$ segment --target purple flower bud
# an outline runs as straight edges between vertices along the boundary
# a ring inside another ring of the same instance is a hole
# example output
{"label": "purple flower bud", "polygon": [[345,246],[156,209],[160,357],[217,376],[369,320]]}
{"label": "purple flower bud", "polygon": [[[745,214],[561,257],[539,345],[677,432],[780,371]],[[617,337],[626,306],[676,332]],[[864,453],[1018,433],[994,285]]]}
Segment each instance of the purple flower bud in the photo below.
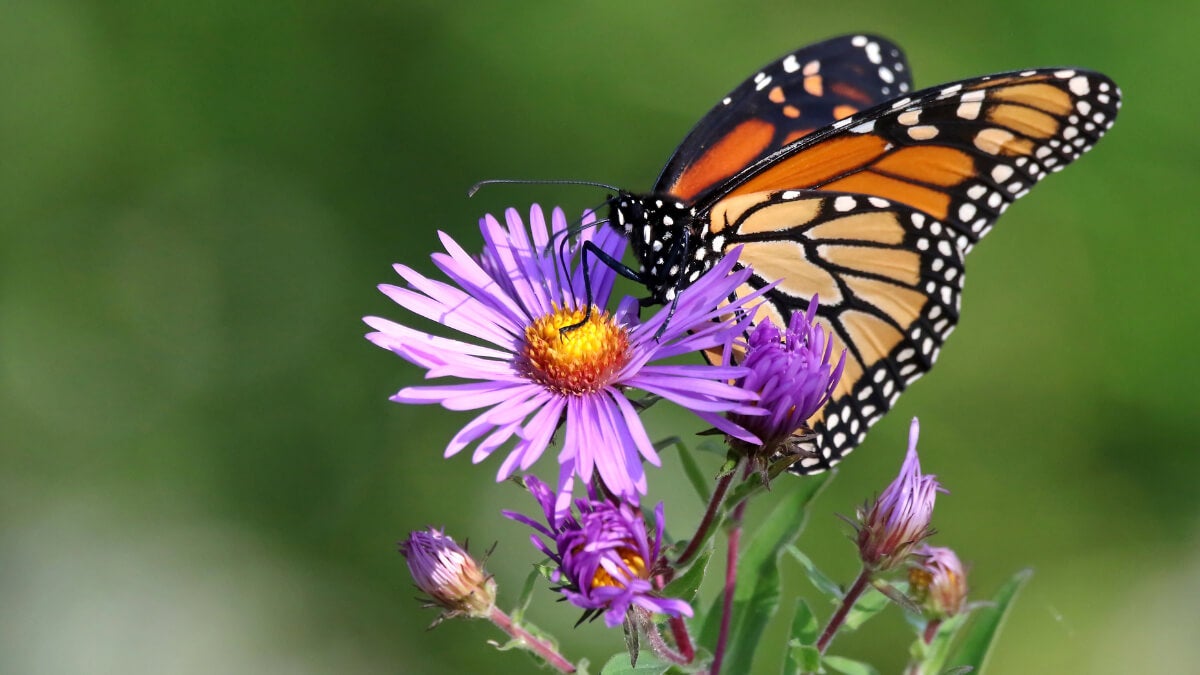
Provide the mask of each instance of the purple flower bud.
{"label": "purple flower bud", "polygon": [[884,491],[874,503],[858,511],[859,524],[857,538],[860,556],[867,568],[877,572],[893,569],[903,563],[914,547],[933,532],[930,525],[937,492],[945,492],[933,475],[922,475],[916,448],[919,431],[918,419],[914,418],[911,424],[907,454],[898,476]]}
{"label": "purple flower bud", "polygon": [[751,370],[739,385],[759,395],[758,407],[766,411],[766,415],[754,416],[731,413],[730,419],[762,439],[760,447],[735,440],[735,447],[755,456],[766,458],[781,452],[788,454],[786,444],[797,434],[809,433],[808,420],[828,402],[841,376],[845,361],[844,349],[836,366],[831,365],[834,344],[832,337],[814,321],[819,298],[814,295],[805,314],[793,314],[786,329],[782,331],[768,319],[760,322],[748,336],[743,366]]}
{"label": "purple flower bud", "polygon": [[495,604],[496,583],[467,552],[452,539],[439,530],[432,528],[426,531],[413,531],[408,539],[399,543],[400,553],[404,556],[416,585],[432,599],[432,603],[448,610],[446,616],[466,615],[475,618],[488,617]]}
{"label": "purple flower bud", "polygon": [[661,503],[655,508],[655,529],[652,541],[640,511],[627,502],[614,502],[598,498],[592,489],[587,499],[574,499],[575,511],[555,514],[557,495],[534,476],[527,476],[524,481],[542,508],[545,523],[514,512],[505,512],[505,516],[533,527],[542,537],[531,536],[532,543],[558,566],[551,578],[561,586],[556,589],[577,606],[595,613],[603,612],[606,625],[613,627],[622,623],[626,613],[632,606],[673,616],[692,616],[692,608],[682,600],[659,597],[651,580],[658,566],[663,532],[663,507]]}
{"label": "purple flower bud", "polygon": [[965,571],[961,562],[955,553],[949,548],[922,545],[915,551],[914,556],[917,560],[909,570],[910,594],[917,602],[922,603],[933,617],[941,619],[952,617],[963,610],[968,590]]}

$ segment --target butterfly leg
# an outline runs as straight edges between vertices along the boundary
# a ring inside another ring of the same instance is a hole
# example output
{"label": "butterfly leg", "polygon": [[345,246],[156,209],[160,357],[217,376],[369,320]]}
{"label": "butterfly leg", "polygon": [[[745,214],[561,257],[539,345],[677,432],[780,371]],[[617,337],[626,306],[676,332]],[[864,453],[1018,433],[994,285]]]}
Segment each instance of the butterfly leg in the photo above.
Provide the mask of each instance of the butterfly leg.
{"label": "butterfly leg", "polygon": [[586,303],[587,305],[583,319],[577,323],[560,328],[560,336],[564,336],[586,324],[591,319],[593,308],[593,299],[589,267],[589,254],[622,276],[639,283],[644,283],[642,275],[605,252],[592,242],[588,241],[583,244],[583,251],[581,255]]}

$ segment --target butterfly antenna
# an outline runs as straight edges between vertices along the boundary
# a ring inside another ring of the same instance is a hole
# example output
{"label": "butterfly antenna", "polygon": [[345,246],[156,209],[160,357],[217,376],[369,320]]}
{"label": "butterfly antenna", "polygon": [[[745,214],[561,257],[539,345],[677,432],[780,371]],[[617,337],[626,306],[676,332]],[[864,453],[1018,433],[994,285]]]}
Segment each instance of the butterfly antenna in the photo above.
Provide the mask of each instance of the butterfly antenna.
{"label": "butterfly antenna", "polygon": [[473,197],[483,186],[497,184],[542,185],[574,185],[596,187],[610,190],[616,192],[620,192],[620,188],[600,182],[583,180],[559,179],[544,180],[540,179],[487,179],[474,184],[468,191],[468,197]]}

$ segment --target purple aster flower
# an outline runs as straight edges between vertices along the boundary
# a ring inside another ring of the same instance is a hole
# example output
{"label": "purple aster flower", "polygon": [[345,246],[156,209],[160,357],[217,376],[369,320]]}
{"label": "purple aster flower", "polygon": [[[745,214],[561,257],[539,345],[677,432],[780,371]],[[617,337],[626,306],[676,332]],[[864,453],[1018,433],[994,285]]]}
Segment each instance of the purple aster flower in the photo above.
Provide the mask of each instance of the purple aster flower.
{"label": "purple aster flower", "polygon": [[786,447],[795,436],[809,434],[808,420],[822,408],[831,396],[841,376],[845,361],[844,349],[836,366],[831,366],[833,339],[814,321],[819,299],[814,295],[805,314],[792,314],[786,329],[782,331],[768,319],[761,321],[749,335],[742,365],[751,370],[740,384],[746,389],[759,394],[758,406],[769,414],[761,416],[748,416],[734,413],[729,416],[741,426],[757,435],[762,441],[760,447],[736,442],[736,447],[751,455],[766,458],[778,453],[795,454]]}
{"label": "purple aster flower", "polygon": [[[485,243],[483,254],[474,258],[446,234],[440,234],[447,253],[433,254],[433,262],[453,283],[431,280],[402,264],[394,267],[409,287],[382,285],[379,289],[406,309],[470,336],[470,341],[441,337],[374,316],[363,319],[376,330],[366,338],[427,370],[426,378],[462,378],[470,382],[406,387],[391,398],[400,403],[438,403],[451,410],[483,410],[452,438],[444,453],[448,457],[475,443],[473,462],[480,462],[509,440],[515,442],[498,471],[497,481],[529,468],[544,453],[560,423],[565,422],[559,481],[560,509],[568,508],[574,475],[588,483],[597,473],[610,492],[635,502],[647,489],[642,460],[657,466],[661,462],[625,390],[633,387],[677,403],[724,432],[752,443],[759,439],[721,416],[727,411],[756,412],[745,404],[755,396],[729,383],[747,372],[741,367],[651,363],[708,348],[723,348],[745,328],[748,316],[735,323],[731,318],[753,295],[718,310],[718,305],[749,277],[749,269],[731,273],[736,256],[730,255],[681,293],[669,324],[663,309],[643,323],[637,320],[633,298],[625,298],[614,315],[606,311],[616,273],[596,260],[589,265],[593,305],[589,321],[567,333],[560,330],[581,323],[587,313],[584,276],[574,259],[587,240],[605,253],[620,259],[625,239],[609,226],[585,228],[561,257],[559,242],[570,233],[562,210],[554,209],[549,228],[539,206],[532,206],[528,230],[516,210],[507,210],[504,225],[489,215],[480,221]],[[590,212],[582,221],[585,226],[595,222]]]}
{"label": "purple aster flower", "polygon": [[910,427],[908,450],[899,474],[871,506],[860,509],[858,514],[859,524],[857,538],[860,556],[867,568],[877,572],[889,570],[903,563],[914,547],[934,532],[930,527],[937,491],[945,492],[933,475],[922,474],[916,449],[919,432],[918,420],[914,418]]}
{"label": "purple aster flower", "polygon": [[532,475],[525,478],[526,485],[542,507],[545,523],[518,513],[504,511],[507,517],[530,526],[546,539],[531,535],[532,543],[557,564],[551,580],[562,585],[557,588],[571,603],[590,612],[603,612],[606,625],[613,627],[621,623],[627,611],[633,606],[672,616],[692,616],[691,606],[682,600],[658,596],[650,580],[659,562],[664,523],[662,502],[655,509],[655,528],[652,542],[640,511],[628,502],[616,502],[596,498],[595,490],[589,485],[589,499],[575,499],[575,512],[560,513],[557,509],[558,498],[549,487]]}
{"label": "purple aster flower", "polygon": [[447,617],[465,615],[478,618],[489,616],[495,604],[496,583],[467,552],[441,530],[431,529],[412,532],[407,540],[400,542],[399,549],[405,559],[416,585],[432,599],[431,603],[445,608]]}
{"label": "purple aster flower", "polygon": [[949,618],[961,612],[964,608],[968,590],[964,568],[958,556],[949,548],[928,546],[923,544],[914,551],[914,557],[919,561],[909,569],[910,594],[919,602],[923,603],[930,614],[939,619]]}

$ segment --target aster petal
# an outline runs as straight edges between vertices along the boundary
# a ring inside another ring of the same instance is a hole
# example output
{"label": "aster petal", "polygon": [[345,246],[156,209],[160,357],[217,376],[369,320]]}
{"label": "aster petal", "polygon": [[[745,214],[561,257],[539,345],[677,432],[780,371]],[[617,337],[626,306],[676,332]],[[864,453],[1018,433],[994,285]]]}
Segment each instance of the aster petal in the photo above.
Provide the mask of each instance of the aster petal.
{"label": "aster petal", "polygon": [[661,466],[661,460],[652,443],[639,416],[632,405],[623,394],[614,390],[607,391],[620,411],[629,434],[642,457],[655,466]]}
{"label": "aster petal", "polygon": [[518,317],[527,320],[528,312],[502,283],[480,265],[478,261],[461,247],[446,233],[439,231],[439,236],[450,260],[436,254],[433,258],[436,265],[453,280],[463,286],[467,293],[507,316]]}
{"label": "aster petal", "polygon": [[526,383],[491,382],[487,381],[447,385],[434,385],[412,386],[404,388],[390,398],[397,402],[422,404],[429,403],[440,403],[446,408],[452,410],[469,410],[501,403],[508,400],[517,392],[530,386]]}
{"label": "aster petal", "polygon": [[[530,278],[526,262],[522,259],[524,251],[519,250],[515,241],[511,240],[511,234],[502,227],[496,219],[489,214],[481,221],[481,228],[488,245],[488,249],[495,257],[505,275],[505,285],[512,290],[530,318],[545,313],[549,310],[549,304],[534,278]],[[510,224],[514,218],[519,222],[520,216],[512,209],[507,209],[505,215]]]}
{"label": "aster petal", "polygon": [[520,451],[523,456],[520,463],[521,470],[528,470],[532,465],[543,453],[548,446],[551,438],[556,429],[567,402],[561,397],[550,397],[529,421],[522,432],[523,440],[514,453]]}
{"label": "aster petal", "polygon": [[399,305],[419,315],[470,335],[477,336],[501,347],[512,348],[516,336],[521,328],[513,318],[504,316],[483,304],[457,291],[444,297],[434,297],[396,286],[380,285],[380,290]]}
{"label": "aster petal", "polygon": [[758,436],[723,416],[705,412],[697,412],[696,415],[720,431],[730,436],[751,444],[757,445],[761,445],[762,441]]}
{"label": "aster petal", "polygon": [[[436,358],[440,352],[450,352],[457,354],[483,357],[490,359],[512,359],[512,352],[499,350],[475,344],[438,336],[413,329],[380,317],[369,316],[364,318],[364,322],[377,330],[367,334],[366,338],[378,346],[400,353],[401,349],[415,356],[421,356],[433,364],[443,363]],[[417,350],[418,345],[426,349]]]}
{"label": "aster petal", "polygon": [[[521,426],[520,422],[513,422],[497,428],[487,437],[477,445],[472,457],[472,463],[478,464],[487,458],[493,451],[512,437]],[[498,472],[497,481],[506,479],[511,473],[506,474]]]}
{"label": "aster petal", "polygon": [[687,378],[653,377],[639,375],[627,380],[626,384],[660,396],[692,411],[724,412],[739,407],[738,402],[756,399],[756,394],[725,383],[696,380]]}

